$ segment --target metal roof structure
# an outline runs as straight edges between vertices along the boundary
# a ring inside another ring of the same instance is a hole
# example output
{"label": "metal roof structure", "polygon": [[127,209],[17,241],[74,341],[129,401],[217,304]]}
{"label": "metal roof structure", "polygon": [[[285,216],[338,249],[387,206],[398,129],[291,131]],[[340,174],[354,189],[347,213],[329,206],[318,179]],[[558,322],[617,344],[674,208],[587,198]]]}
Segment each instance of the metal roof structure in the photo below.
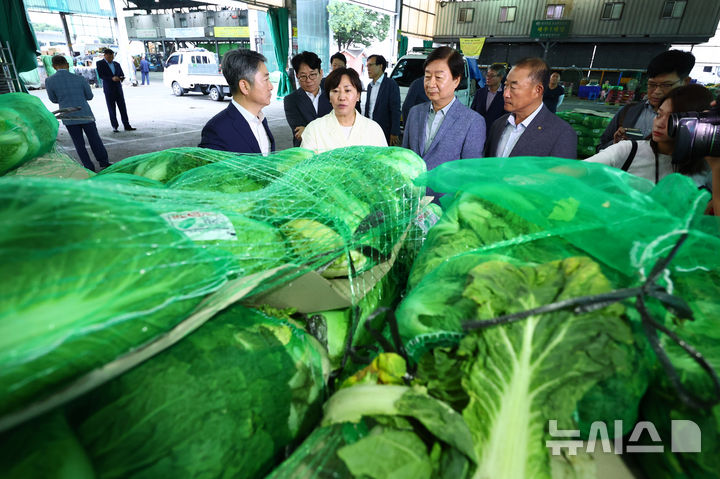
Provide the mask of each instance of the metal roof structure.
{"label": "metal roof structure", "polygon": [[247,0],[242,2],[234,0],[129,0],[121,0],[124,5],[123,10],[127,11],[140,10],[150,13],[159,11],[198,10],[218,10],[224,8],[228,8],[243,9],[247,7],[256,7],[264,9],[274,7],[281,7],[285,6],[285,0]]}

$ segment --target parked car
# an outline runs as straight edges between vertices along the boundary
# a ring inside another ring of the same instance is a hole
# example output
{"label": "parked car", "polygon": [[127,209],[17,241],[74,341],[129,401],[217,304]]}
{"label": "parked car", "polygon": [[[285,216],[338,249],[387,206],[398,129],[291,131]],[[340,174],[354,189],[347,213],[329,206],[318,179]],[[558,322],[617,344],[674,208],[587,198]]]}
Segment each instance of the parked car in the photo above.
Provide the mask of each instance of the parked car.
{"label": "parked car", "polygon": [[[430,51],[421,51],[404,55],[400,58],[392,71],[391,78],[396,81],[400,89],[401,103],[405,101],[410,84],[416,79],[424,75],[424,70],[423,65]],[[476,89],[476,81],[469,81],[470,75],[470,69],[467,59],[465,59],[465,68],[460,82],[456,90],[456,96],[461,103],[467,106],[471,105]]]}
{"label": "parked car", "polygon": [[170,87],[176,96],[181,96],[188,92],[199,92],[216,101],[222,101],[225,96],[230,96],[230,88],[220,70],[220,66],[214,53],[202,48],[179,50],[170,55],[166,61],[163,73],[163,82],[165,86]]}

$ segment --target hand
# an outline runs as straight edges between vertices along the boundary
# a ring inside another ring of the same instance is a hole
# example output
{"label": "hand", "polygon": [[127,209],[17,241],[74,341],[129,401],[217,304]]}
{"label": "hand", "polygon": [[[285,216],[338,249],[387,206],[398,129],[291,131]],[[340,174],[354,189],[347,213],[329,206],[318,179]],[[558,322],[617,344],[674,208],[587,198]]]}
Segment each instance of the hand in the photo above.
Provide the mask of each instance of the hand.
{"label": "hand", "polygon": [[389,147],[390,146],[400,146],[401,144],[399,136],[395,135],[390,135]]}
{"label": "hand", "polygon": [[614,133],[613,137],[613,141],[614,143],[618,143],[619,141],[626,140],[627,138],[625,134],[626,134],[626,129],[623,127],[619,127],[617,131]]}
{"label": "hand", "polygon": [[121,80],[118,76],[114,76],[113,75],[112,80],[116,82],[120,82]]}
{"label": "hand", "polygon": [[299,126],[295,128],[294,133],[294,137],[298,140],[302,140],[302,134],[304,131],[305,127],[301,126]]}

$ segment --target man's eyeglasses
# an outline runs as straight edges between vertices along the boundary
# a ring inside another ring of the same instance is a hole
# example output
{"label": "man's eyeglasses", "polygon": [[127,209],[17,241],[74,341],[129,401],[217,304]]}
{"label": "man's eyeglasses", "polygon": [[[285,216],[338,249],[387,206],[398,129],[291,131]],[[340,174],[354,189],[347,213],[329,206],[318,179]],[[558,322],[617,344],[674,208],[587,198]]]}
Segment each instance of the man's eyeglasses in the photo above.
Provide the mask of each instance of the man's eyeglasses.
{"label": "man's eyeglasses", "polygon": [[486,78],[495,78],[499,77],[499,75],[492,73],[486,73]]}
{"label": "man's eyeglasses", "polygon": [[655,83],[657,82],[648,81],[647,86],[648,91],[651,91],[656,89],[659,88],[663,91],[669,91],[675,85],[681,81],[682,80],[678,80],[674,82]]}
{"label": "man's eyeglasses", "polygon": [[371,66],[375,66],[378,64],[376,63],[367,63],[368,68],[369,67]]}
{"label": "man's eyeglasses", "polygon": [[304,82],[309,81],[313,81],[318,78],[319,73],[315,72],[305,75],[300,75],[297,77],[299,81]]}

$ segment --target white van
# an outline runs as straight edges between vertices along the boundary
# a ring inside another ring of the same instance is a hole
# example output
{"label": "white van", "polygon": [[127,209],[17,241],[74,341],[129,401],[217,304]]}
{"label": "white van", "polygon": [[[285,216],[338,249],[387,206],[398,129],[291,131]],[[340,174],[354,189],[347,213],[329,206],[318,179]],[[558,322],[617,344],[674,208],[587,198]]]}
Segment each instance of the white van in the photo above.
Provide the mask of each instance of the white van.
{"label": "white van", "polygon": [[163,82],[165,86],[170,87],[176,96],[181,96],[188,92],[199,92],[216,101],[222,101],[225,96],[230,96],[230,90],[226,80],[220,71],[220,66],[214,53],[202,48],[195,49],[182,49],[172,54],[166,61],[163,73]]}
{"label": "white van", "polygon": [[[424,76],[424,63],[429,53],[421,52],[406,54],[399,59],[392,72],[391,77],[399,86],[402,105],[407,94],[410,84],[416,79]],[[465,60],[465,67],[463,75],[459,84],[456,90],[456,96],[461,103],[469,107],[473,100],[476,88],[476,82],[469,79],[470,71],[467,60]]]}

